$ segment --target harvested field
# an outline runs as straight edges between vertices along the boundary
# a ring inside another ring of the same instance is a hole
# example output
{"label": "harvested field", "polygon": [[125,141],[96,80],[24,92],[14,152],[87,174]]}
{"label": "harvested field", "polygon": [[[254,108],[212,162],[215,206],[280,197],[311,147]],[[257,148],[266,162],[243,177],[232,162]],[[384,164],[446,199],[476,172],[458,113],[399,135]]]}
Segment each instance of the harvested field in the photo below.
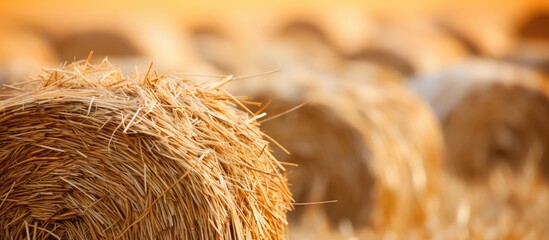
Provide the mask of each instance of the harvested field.
{"label": "harvested field", "polygon": [[[0,238],[61,239],[95,238],[192,239],[272,238],[293,239],[545,239],[549,234],[545,225],[549,208],[549,90],[548,79],[549,40],[547,28],[549,4],[543,0],[419,1],[260,1],[239,0],[228,2],[208,0],[193,3],[177,1],[58,1],[54,3],[34,1],[30,4],[14,1],[0,2],[0,222]],[[175,102],[187,97],[192,105],[174,109]],[[98,56],[88,61],[78,61],[92,51]],[[147,70],[152,62],[162,75]],[[185,159],[184,163],[166,164],[175,159]]]}

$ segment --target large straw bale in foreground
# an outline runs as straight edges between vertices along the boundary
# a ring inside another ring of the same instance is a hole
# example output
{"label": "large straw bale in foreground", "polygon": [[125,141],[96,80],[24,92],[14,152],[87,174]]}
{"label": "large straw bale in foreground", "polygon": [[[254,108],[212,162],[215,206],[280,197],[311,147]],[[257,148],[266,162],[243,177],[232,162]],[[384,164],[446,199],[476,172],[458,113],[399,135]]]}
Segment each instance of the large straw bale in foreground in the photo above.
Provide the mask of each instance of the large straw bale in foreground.
{"label": "large straw bale in foreground", "polygon": [[[356,229],[367,225],[386,227],[387,231],[399,231],[409,226],[423,224],[426,210],[436,192],[442,146],[440,129],[433,115],[424,104],[398,84],[381,80],[345,81],[303,71],[299,72],[284,72],[271,81],[246,80],[235,86],[244,94],[262,97],[266,102],[272,100],[265,112],[275,115],[307,102],[304,106],[286,114],[269,120],[262,124],[263,129],[289,151],[290,156],[278,151],[276,156],[281,160],[299,164],[296,168],[289,169],[289,179],[296,201],[305,203],[334,200],[339,202],[312,205],[322,207],[330,220],[335,226],[350,221]],[[293,219],[299,221],[303,206],[297,206]]]}
{"label": "large straw bale in foreground", "polygon": [[236,109],[234,98],[216,86],[198,86],[189,81],[156,75],[156,72],[130,78],[122,76],[119,70],[106,62],[97,66],[81,62],[59,69],[46,70],[25,87],[19,86],[12,97],[0,101],[0,227],[0,239],[49,238],[76,239],[216,239],[281,239],[287,234],[286,212],[291,206],[285,178],[281,174],[283,168],[270,154],[268,145],[252,116]]}
{"label": "large straw bale in foreground", "polygon": [[549,161],[549,153],[545,152],[549,147],[549,127],[546,122],[549,117],[549,90],[546,79],[541,75],[529,70],[507,64],[482,61],[473,61],[432,76],[419,79],[414,84],[418,92],[430,101],[439,114],[444,124],[445,140],[447,144],[448,160],[448,166],[460,174],[470,177],[485,176],[494,165],[503,163],[514,169],[520,169],[532,151],[538,151],[541,155],[537,161],[541,161],[541,169],[547,172]]}

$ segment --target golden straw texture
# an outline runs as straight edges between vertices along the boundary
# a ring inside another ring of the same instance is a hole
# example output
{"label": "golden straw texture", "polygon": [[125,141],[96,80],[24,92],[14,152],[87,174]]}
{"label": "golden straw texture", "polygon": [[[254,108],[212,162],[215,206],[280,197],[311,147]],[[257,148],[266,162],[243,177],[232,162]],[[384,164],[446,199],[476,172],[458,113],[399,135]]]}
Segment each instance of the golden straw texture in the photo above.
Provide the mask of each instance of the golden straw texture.
{"label": "golden straw texture", "polygon": [[11,86],[12,96],[0,101],[0,239],[278,239],[285,238],[287,233],[286,213],[291,207],[291,196],[287,188],[282,165],[271,155],[269,146],[253,115],[236,109],[240,102],[220,88],[221,83],[198,85],[186,80],[159,75],[150,69],[145,76],[124,77],[118,68],[105,61],[99,65],[78,62],[59,69],[49,69],[22,86]]}

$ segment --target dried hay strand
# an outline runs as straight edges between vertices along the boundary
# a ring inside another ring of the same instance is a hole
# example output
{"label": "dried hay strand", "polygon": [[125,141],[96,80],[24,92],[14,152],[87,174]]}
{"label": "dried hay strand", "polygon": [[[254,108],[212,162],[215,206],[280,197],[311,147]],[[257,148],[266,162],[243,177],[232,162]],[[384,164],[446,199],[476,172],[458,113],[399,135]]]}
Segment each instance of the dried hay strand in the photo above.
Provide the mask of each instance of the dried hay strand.
{"label": "dried hay strand", "polygon": [[[424,104],[399,84],[385,81],[342,81],[338,79],[329,79],[320,75],[310,75],[308,79],[305,74],[289,76],[282,72],[279,77],[268,81],[251,81],[234,82],[236,89],[247,95],[259,97],[270,103],[264,112],[274,114],[261,124],[265,131],[289,151],[290,155],[275,150],[275,155],[279,160],[297,163],[297,167],[288,170],[288,176],[295,202],[314,203],[309,207],[322,207],[333,227],[350,222],[354,228],[375,227],[385,228],[389,231],[403,231],[410,226],[423,224],[424,212],[433,199],[436,192],[440,158],[442,154],[442,136],[434,116]],[[290,218],[297,223],[307,210],[306,206],[297,206],[295,211],[290,214]],[[315,205],[314,202],[338,201]],[[294,110],[280,115],[290,109]]]}
{"label": "dried hay strand", "polygon": [[0,238],[27,239],[116,239],[281,239],[287,234],[286,212],[291,208],[291,198],[281,164],[269,153],[269,146],[254,117],[235,108],[239,101],[218,87],[222,84],[197,85],[190,81],[159,75],[150,69],[145,76],[124,77],[119,69],[105,61],[100,65],[78,62],[59,69],[49,69],[31,80],[26,87],[13,85],[13,96],[0,101],[0,225]]}
{"label": "dried hay strand", "polygon": [[[443,123],[448,156],[448,168],[455,172],[472,179],[484,176],[496,165],[504,164],[513,169],[517,170],[524,166],[524,162],[531,147],[538,147],[542,149],[549,149],[549,128],[546,123],[549,118],[549,103],[547,83],[543,76],[531,71],[511,65],[496,63],[476,61],[439,74],[429,81],[421,83],[425,86],[434,84],[439,87],[431,87],[430,99],[439,111]],[[547,169],[549,162],[549,153],[542,153],[540,160],[540,168],[547,176]]]}

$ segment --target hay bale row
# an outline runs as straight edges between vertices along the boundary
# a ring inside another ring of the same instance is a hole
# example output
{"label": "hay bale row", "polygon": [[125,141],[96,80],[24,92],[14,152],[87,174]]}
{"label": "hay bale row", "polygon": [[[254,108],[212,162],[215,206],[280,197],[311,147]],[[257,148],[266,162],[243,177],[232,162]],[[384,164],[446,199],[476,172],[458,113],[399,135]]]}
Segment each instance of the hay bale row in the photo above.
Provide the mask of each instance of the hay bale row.
{"label": "hay bale row", "polygon": [[[282,151],[275,151],[275,156],[282,161],[294,163],[299,166],[289,169],[289,182],[296,201],[300,203],[311,203],[338,200],[330,203],[312,205],[323,209],[333,228],[351,221],[353,228],[383,227],[392,231],[401,231],[409,227],[424,224],[425,212],[437,194],[437,182],[442,151],[441,133],[435,118],[423,103],[399,84],[378,80],[384,76],[365,77],[359,81],[346,81],[305,71],[295,72],[283,72],[271,79],[241,80],[232,83],[235,90],[243,94],[256,97],[270,103],[265,111],[269,114],[276,115],[307,102],[304,106],[269,120],[262,124],[263,129],[290,152],[289,156]],[[290,214],[293,223],[298,223],[308,207],[296,205],[296,210]]]}
{"label": "hay bale row", "polygon": [[[321,54],[313,61],[323,61],[357,59],[393,68],[406,75],[433,70],[466,57],[465,51],[459,44],[427,21],[421,21],[417,19],[406,19],[406,24],[399,23],[394,17],[376,18],[360,10],[351,11],[324,10],[317,13],[290,12],[281,17],[271,13],[258,14],[254,20],[227,14],[218,17],[224,20],[215,22],[208,19],[186,20],[186,21],[169,18],[161,19],[144,16],[137,18],[128,14],[121,16],[121,21],[115,24],[102,17],[86,16],[76,21],[63,21],[63,16],[38,22],[38,17],[18,26],[37,33],[50,42],[51,48],[60,62],[84,58],[91,49],[100,57],[107,56],[143,65],[143,58],[157,62],[163,68],[181,71],[191,70],[200,72],[194,67],[181,68],[191,65],[203,65],[196,62],[205,62],[226,73],[237,74],[249,69],[240,69],[244,60],[234,63],[231,56],[248,54],[250,49],[257,49],[269,44],[271,40],[282,37],[289,31],[308,32],[302,30],[307,29],[316,33],[306,46],[322,53],[332,52],[330,56]],[[320,40],[325,42],[319,46],[314,42]],[[213,70],[204,65],[202,70]],[[386,39],[396,39],[391,42]]]}
{"label": "hay bale row", "polygon": [[412,84],[419,94],[425,97],[434,107],[443,123],[448,156],[448,168],[452,171],[469,178],[475,178],[485,176],[496,165],[504,164],[516,170],[523,166],[531,151],[536,150],[541,150],[540,165],[541,174],[547,175],[547,167],[549,163],[549,156],[545,149],[549,149],[549,129],[546,122],[549,117],[549,100],[547,80],[541,75],[529,70],[507,64],[484,61],[473,61],[463,65],[432,76],[420,78]]}
{"label": "hay bale row", "polygon": [[[190,64],[201,56],[193,50],[192,30],[214,26],[229,36],[228,46],[221,47],[232,55],[241,53],[251,47],[266,42],[280,30],[301,21],[311,23],[336,49],[339,55],[356,58],[392,67],[406,75],[430,72],[468,57],[472,54],[503,58],[547,69],[547,58],[536,49],[547,51],[547,34],[543,27],[547,20],[547,5],[542,3],[537,9],[535,3],[523,4],[512,3],[508,5],[499,5],[489,14],[483,8],[453,7],[451,13],[441,10],[410,14],[409,17],[389,11],[379,12],[359,8],[347,9],[329,7],[312,10],[287,9],[283,13],[257,9],[243,12],[215,11],[215,19],[203,12],[189,10],[193,8],[177,9],[189,13],[169,15],[159,19],[155,14],[138,11],[138,14],[128,13],[123,14],[110,12],[116,7],[109,6],[98,13],[96,9],[86,9],[86,13],[78,14],[76,18],[71,11],[53,14],[59,10],[48,6],[39,9],[10,5],[6,6],[5,23],[44,34],[52,43],[52,50],[56,51],[61,62],[85,57],[90,50],[113,57],[118,54],[128,58],[143,57],[154,60],[158,65],[172,69]],[[235,65],[225,54],[219,54],[224,59],[213,59],[212,64],[221,64],[225,68]],[[530,42],[531,38],[542,39],[541,44]],[[158,3],[160,8],[170,8],[168,3]],[[121,20],[114,23],[108,19],[115,17]]]}
{"label": "hay bale row", "polygon": [[515,7],[502,5],[499,11],[486,12],[484,8],[468,9],[462,9],[436,17],[438,22],[445,31],[460,41],[464,46],[468,46],[471,54],[478,56],[489,57],[512,62],[516,64],[525,66],[536,69],[545,73],[549,73],[549,61],[548,57],[549,47],[549,34],[546,27],[549,22],[549,7],[537,4],[521,4]]}
{"label": "hay bale row", "polygon": [[281,163],[275,160],[254,116],[236,109],[235,98],[219,88],[219,84],[197,85],[187,80],[159,75],[150,69],[145,75],[127,77],[122,75],[119,69],[105,61],[100,65],[92,65],[87,62],[78,62],[59,69],[46,70],[26,84],[9,87],[12,92],[0,102],[0,227],[1,239],[267,239],[281,239],[287,235],[286,213],[291,207],[291,199]]}
{"label": "hay bale row", "polygon": [[[313,54],[324,53],[307,60],[329,62],[335,59],[364,61],[391,68],[407,76],[432,72],[467,58],[471,54],[486,55],[522,63],[545,69],[547,60],[540,51],[548,52],[543,27],[545,13],[529,13],[526,7],[519,10],[488,15],[476,12],[469,15],[459,12],[442,16],[430,15],[422,18],[397,16],[386,13],[376,15],[363,10],[320,9],[314,12],[290,11],[282,16],[269,12],[259,12],[244,16],[228,12],[216,17],[219,21],[214,21],[204,17],[187,19],[173,18],[159,19],[147,15],[136,18],[130,14],[121,16],[121,22],[114,24],[103,17],[85,15],[74,21],[66,21],[63,14],[54,18],[41,21],[42,15],[27,22],[15,18],[15,26],[33,32],[51,43],[50,47],[60,62],[84,58],[91,49],[98,55],[129,61],[128,70],[135,64],[146,65],[151,59],[167,70],[192,71],[196,73],[208,73],[221,72],[235,74],[250,72],[246,66],[254,60],[234,62],[231,56],[238,55],[243,59],[247,59],[247,54],[256,54],[251,49],[256,50],[270,44],[270,40],[283,36],[285,31],[306,26],[296,31],[303,32],[312,31],[316,40],[307,42],[305,48],[315,48]],[[505,28],[498,26],[503,20],[509,26]],[[534,42],[522,40],[533,37],[538,39]],[[521,15],[534,15],[531,21]],[[476,24],[471,24],[467,19],[474,19]],[[324,41],[319,46],[315,41]],[[337,68],[337,62],[331,67]]]}

